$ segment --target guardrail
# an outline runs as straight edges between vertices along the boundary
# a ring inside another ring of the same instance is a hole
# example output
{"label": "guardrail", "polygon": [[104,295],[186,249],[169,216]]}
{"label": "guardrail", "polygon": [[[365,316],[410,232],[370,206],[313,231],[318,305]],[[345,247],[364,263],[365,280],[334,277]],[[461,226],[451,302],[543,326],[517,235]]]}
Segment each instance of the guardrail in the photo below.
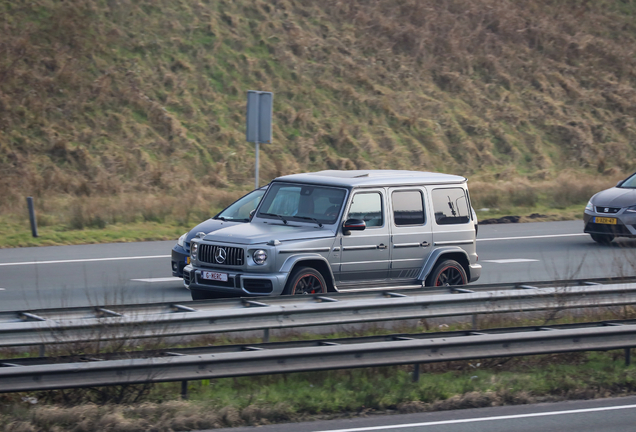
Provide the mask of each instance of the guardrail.
{"label": "guardrail", "polygon": [[585,324],[557,327],[508,329],[486,332],[421,334],[411,336],[397,335],[388,341],[377,341],[372,338],[359,340],[347,344],[332,340],[313,341],[311,346],[297,347],[283,344],[277,349],[268,349],[267,345],[242,347],[240,351],[218,352],[228,347],[212,347],[210,351],[187,354],[170,352],[168,357],[139,358],[71,363],[23,366],[4,362],[0,368],[0,392],[10,392],[134,384],[142,383],[195,380],[228,377],[352,368],[424,363],[494,357],[500,357],[625,348],[633,347],[636,334],[636,324],[632,321]]}
{"label": "guardrail", "polygon": [[6,313],[0,314],[0,347],[115,340],[124,337],[129,339],[138,338],[183,336],[224,332],[264,330],[267,341],[269,329],[301,328],[320,325],[365,323],[383,321],[500,313],[507,313],[562,309],[627,305],[636,303],[636,282],[605,285],[537,287],[520,284],[513,289],[475,292],[466,288],[453,288],[456,294],[432,294],[428,288],[352,294],[338,294],[232,300],[175,304],[143,305],[116,307],[78,308]]}

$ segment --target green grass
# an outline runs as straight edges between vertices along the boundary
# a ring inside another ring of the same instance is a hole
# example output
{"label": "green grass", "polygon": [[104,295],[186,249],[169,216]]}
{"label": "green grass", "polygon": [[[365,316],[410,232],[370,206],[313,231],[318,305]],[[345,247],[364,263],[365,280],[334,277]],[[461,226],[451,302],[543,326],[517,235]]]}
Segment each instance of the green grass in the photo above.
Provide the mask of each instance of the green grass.
{"label": "green grass", "polygon": [[[25,430],[53,431],[63,429],[71,432],[101,428],[107,422],[111,431],[148,430],[185,430],[248,425],[366,415],[373,413],[400,413],[484,407],[633,394],[636,390],[636,366],[625,366],[621,351],[611,351],[456,362],[424,365],[418,382],[412,382],[412,366],[374,368],[195,381],[188,384],[189,401],[179,401],[180,382],[156,385],[144,404],[110,405],[77,404],[73,407],[47,401],[44,393],[0,395],[0,427],[9,432]],[[72,400],[73,390],[63,392]],[[32,401],[30,405],[18,400]]]}
{"label": "green grass", "polygon": [[38,227],[38,237],[33,238],[30,226],[26,223],[19,223],[3,222],[0,226],[0,248],[44,246],[128,242],[168,240],[175,240],[191,227],[180,226],[176,223],[142,222],[123,224],[109,224],[102,228],[69,229],[67,226],[61,225]]}

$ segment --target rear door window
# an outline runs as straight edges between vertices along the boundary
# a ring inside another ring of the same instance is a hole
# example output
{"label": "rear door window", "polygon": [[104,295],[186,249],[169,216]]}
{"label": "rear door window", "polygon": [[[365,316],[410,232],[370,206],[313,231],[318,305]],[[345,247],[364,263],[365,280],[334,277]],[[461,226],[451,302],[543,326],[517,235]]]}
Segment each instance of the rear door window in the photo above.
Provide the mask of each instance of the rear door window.
{"label": "rear door window", "polygon": [[407,191],[394,191],[392,194],[392,198],[393,214],[395,226],[404,226],[423,225],[425,222],[425,217],[422,191],[412,190]]}

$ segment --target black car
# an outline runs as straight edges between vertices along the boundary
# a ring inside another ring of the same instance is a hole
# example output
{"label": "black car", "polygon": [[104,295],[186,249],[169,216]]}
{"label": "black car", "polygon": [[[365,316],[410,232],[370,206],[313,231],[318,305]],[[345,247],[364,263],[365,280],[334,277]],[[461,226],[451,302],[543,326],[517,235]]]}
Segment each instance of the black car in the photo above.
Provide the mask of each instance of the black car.
{"label": "black car", "polygon": [[250,221],[251,212],[257,207],[268,186],[265,186],[253,191],[242,197],[213,217],[201,223],[189,231],[183,234],[172,249],[171,261],[172,272],[173,276],[183,278],[183,268],[189,263],[190,251],[190,240],[200,232],[209,233],[222,228]]}

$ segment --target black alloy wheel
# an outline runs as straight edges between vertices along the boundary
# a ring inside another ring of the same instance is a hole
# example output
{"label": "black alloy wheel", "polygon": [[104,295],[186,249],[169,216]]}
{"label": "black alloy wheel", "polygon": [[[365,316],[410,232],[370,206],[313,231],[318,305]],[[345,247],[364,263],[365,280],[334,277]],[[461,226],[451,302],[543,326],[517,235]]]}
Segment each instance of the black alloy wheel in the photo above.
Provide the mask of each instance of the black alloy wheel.
{"label": "black alloy wheel", "polygon": [[294,270],[290,278],[284,291],[284,294],[289,295],[316,294],[327,292],[327,286],[324,278],[320,272],[310,267],[301,267]]}
{"label": "black alloy wheel", "polygon": [[453,260],[445,260],[437,265],[429,277],[429,286],[445,286],[464,285],[468,283],[466,273],[462,265]]}

